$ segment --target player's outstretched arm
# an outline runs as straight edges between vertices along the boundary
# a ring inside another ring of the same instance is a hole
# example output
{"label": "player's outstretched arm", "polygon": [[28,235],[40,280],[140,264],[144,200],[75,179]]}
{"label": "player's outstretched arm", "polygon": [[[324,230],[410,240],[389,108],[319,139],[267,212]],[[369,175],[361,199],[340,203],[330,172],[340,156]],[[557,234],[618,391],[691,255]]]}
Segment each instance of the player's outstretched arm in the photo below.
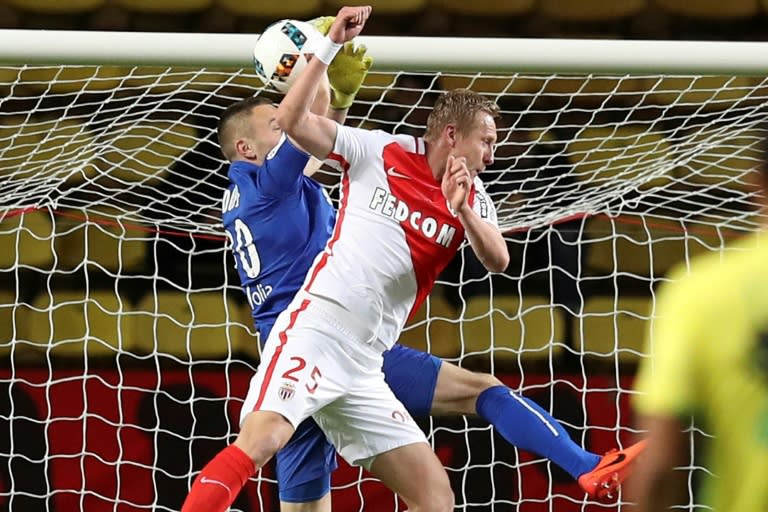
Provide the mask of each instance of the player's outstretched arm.
{"label": "player's outstretched arm", "polygon": [[[326,88],[325,104],[327,108],[325,116],[339,124],[344,124],[347,113],[363,83],[374,59],[367,55],[365,46],[354,47],[354,43],[351,41],[346,43],[330,64],[327,73],[330,83],[322,83],[321,91]],[[332,167],[327,166],[320,172],[318,172],[323,162],[313,157],[305,169],[304,173],[322,184],[331,185],[338,182],[339,176]],[[312,108],[312,112],[319,113],[317,109]]]}
{"label": "player's outstretched arm", "polygon": [[370,5],[360,7],[343,7],[337,14],[328,34],[299,78],[281,102],[277,112],[277,121],[281,128],[304,149],[317,158],[324,159],[333,150],[336,134],[336,124],[323,116],[312,113],[310,109],[312,101],[316,95],[317,89],[329,65],[343,44],[351,40],[360,33],[371,11]]}

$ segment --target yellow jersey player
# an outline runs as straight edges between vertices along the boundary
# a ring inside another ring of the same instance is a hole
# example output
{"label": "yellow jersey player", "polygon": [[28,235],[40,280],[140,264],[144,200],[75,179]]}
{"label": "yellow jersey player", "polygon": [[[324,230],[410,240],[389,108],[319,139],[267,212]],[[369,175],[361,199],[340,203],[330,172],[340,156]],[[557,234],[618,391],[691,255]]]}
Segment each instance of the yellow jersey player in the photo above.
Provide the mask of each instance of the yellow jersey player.
{"label": "yellow jersey player", "polygon": [[[695,260],[688,274],[681,268],[660,292],[655,319],[649,331],[648,341],[652,356],[642,364],[635,385],[639,393],[634,402],[641,428],[647,431],[648,443],[644,456],[639,459],[627,492],[643,512],[664,510],[673,504],[688,503],[688,472],[672,469],[688,462],[686,450],[690,442],[682,432],[693,417],[696,425],[713,437],[706,439],[702,493],[696,495],[696,502],[718,511],[761,512],[768,510],[768,337],[768,228],[741,241],[723,255],[711,254]],[[768,211],[768,166],[759,173],[762,186],[764,207]]]}

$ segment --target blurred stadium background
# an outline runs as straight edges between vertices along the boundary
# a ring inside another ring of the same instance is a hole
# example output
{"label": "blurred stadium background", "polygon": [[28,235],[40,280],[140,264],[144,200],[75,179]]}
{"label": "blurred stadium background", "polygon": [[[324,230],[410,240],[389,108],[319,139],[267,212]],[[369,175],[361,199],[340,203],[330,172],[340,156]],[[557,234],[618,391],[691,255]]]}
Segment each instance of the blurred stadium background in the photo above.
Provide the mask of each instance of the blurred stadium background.
{"label": "blurred stadium background", "polygon": [[[669,0],[620,0],[613,2],[594,0],[480,0],[469,2],[458,0],[375,0],[371,2],[377,14],[368,28],[371,35],[429,35],[549,37],[566,35],[650,39],[706,39],[765,40],[765,22],[768,3],[764,0],[734,0],[730,2]],[[15,28],[219,32],[259,32],[267,23],[285,17],[301,19],[335,12],[345,2],[334,0],[297,0],[250,2],[230,0],[69,0],[4,0],[0,5],[0,28]]]}
{"label": "blurred stadium background", "polygon": [[[218,220],[225,173],[213,133],[216,117],[228,103],[262,89],[250,70],[91,66],[77,67],[5,65],[0,58],[0,478],[0,510],[177,510],[195,473],[235,432],[240,402],[259,357],[247,308]],[[719,251],[757,225],[748,173],[765,158],[766,76],[560,76],[539,74],[372,72],[349,118],[352,125],[418,134],[438,91],[466,86],[495,97],[503,109],[497,161],[485,176],[507,232],[513,262],[505,274],[489,277],[464,250],[442,277],[428,304],[405,331],[403,342],[435,353],[466,367],[489,370],[552,412],[579,441],[598,453],[630,441],[634,433],[629,403],[636,362],[647,355],[641,340],[653,315],[655,291],[670,268],[703,251]],[[768,1],[592,0],[376,0],[368,35],[760,41],[767,37]],[[1,0],[0,28],[91,30],[257,33],[275,19],[333,14],[344,2],[327,0],[235,1],[225,0]],[[469,417],[422,421],[454,483],[458,507],[464,510],[570,511],[620,509],[589,503],[565,474],[536,457],[507,447],[487,426]],[[395,510],[397,502],[364,474],[344,466],[335,478],[337,510]],[[236,503],[235,510],[277,510],[276,487],[269,468]],[[696,504],[695,481],[707,468],[691,459],[691,506]],[[694,424],[690,434],[696,442],[706,435]]]}

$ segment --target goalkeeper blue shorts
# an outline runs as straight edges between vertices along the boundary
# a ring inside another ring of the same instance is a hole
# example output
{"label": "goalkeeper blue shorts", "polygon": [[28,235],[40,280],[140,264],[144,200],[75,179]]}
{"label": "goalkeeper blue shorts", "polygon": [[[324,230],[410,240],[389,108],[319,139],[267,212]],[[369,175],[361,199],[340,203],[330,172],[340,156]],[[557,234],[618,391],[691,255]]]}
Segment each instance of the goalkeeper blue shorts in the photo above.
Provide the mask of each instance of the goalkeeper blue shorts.
{"label": "goalkeeper blue shorts", "polygon": [[[310,418],[301,423],[295,434],[276,456],[280,501],[294,503],[303,503],[318,500],[330,491],[331,473],[337,466],[334,448],[314,421]],[[442,360],[427,353],[397,344],[384,354],[383,370],[387,384],[413,417],[427,416],[431,409],[438,375],[442,364]]]}
{"label": "goalkeeper blue shorts", "polygon": [[437,379],[442,363],[441,359],[428,353],[398,344],[395,344],[390,350],[384,353],[383,369],[385,380],[395,395],[404,405],[412,417],[423,417],[429,415],[434,397]]}

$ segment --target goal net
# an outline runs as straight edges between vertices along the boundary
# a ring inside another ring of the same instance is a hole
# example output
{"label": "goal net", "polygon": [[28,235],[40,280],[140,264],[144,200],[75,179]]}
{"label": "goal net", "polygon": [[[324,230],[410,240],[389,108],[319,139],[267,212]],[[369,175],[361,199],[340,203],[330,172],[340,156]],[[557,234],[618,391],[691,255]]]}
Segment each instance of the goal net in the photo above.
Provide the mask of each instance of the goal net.
{"label": "goal net", "polygon": [[[242,59],[239,67],[181,65],[177,56],[161,67],[162,56],[145,59],[153,65],[131,65],[125,57],[75,64],[42,65],[38,56],[0,66],[0,425],[0,506],[13,510],[178,510],[195,475],[236,433],[240,406],[259,356],[248,304],[241,290],[220,222],[220,203],[228,179],[214,136],[217,118],[228,104],[252,94],[268,94]],[[762,222],[754,208],[750,173],[763,161],[768,95],[765,76],[716,70],[651,73],[621,72],[621,54],[613,72],[595,63],[595,72],[563,73],[557,67],[516,73],[513,63],[466,65],[464,71],[448,72],[403,59],[370,74],[347,121],[351,125],[419,135],[439,91],[463,86],[493,97],[502,109],[496,160],[483,176],[507,236],[512,261],[506,273],[489,276],[465,249],[441,277],[427,304],[409,324],[401,340],[463,366],[489,371],[554,414],[579,443],[598,453],[629,443],[635,433],[630,405],[635,365],[648,355],[641,341],[654,315],[656,291],[672,266],[687,264],[697,253],[728,250],[727,245]],[[448,471],[461,510],[600,510],[562,471],[533,454],[515,451],[480,420],[462,417],[421,420]],[[334,475],[334,500],[340,510],[404,510],[401,504],[366,473],[344,466]],[[276,510],[278,505],[274,472],[268,466],[242,493],[232,510]],[[683,470],[690,480],[690,506],[696,506],[695,480],[708,472],[694,454]],[[707,435],[698,425],[690,425],[692,443]]]}

